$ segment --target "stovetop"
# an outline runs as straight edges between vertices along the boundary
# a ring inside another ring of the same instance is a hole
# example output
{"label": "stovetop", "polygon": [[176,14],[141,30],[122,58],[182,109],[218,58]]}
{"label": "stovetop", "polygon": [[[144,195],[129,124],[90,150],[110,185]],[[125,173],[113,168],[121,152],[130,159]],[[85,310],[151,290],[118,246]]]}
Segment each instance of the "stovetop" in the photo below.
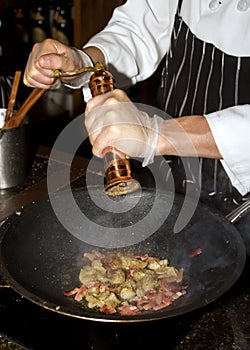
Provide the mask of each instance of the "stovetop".
{"label": "stovetop", "polygon": [[[152,349],[152,342],[156,350],[182,350],[195,349],[246,350],[250,348],[250,286],[249,281],[250,263],[248,259],[245,268],[240,278],[232,288],[220,298],[209,305],[185,315],[163,320],[128,324],[114,324],[77,319],[47,310],[27,300],[8,287],[3,280],[0,280],[0,336],[26,349],[38,350],[51,349],[78,349],[109,350],[125,348],[134,349]],[[10,211],[15,211],[20,204],[42,196],[46,194],[46,174],[48,154],[48,150],[40,149],[33,162],[30,173],[23,185],[11,190],[3,191],[0,195],[1,220],[5,214],[10,216]],[[73,175],[76,186],[83,183],[84,171],[84,166],[79,166]],[[13,345],[8,348],[13,349]]]}

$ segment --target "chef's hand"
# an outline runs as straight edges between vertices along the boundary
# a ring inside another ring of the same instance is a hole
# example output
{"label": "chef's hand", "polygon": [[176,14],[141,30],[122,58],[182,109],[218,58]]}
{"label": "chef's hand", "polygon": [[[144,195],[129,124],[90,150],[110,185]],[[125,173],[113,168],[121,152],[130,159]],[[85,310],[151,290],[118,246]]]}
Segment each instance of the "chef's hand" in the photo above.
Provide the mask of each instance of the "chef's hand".
{"label": "chef's hand", "polygon": [[44,89],[48,89],[52,87],[60,87],[61,81],[65,82],[69,82],[76,77],[59,78],[55,78],[54,74],[54,70],[71,71],[81,68],[87,65],[91,62],[90,58],[79,50],[71,48],[53,39],[45,39],[43,42],[34,44],[32,51],[27,62],[23,78],[24,84],[30,87],[35,87]]}
{"label": "chef's hand", "polygon": [[93,146],[93,154],[99,157],[103,157],[108,147],[114,147],[129,156],[144,158],[143,167],[153,162],[156,151],[159,135],[163,121],[163,119],[157,116],[151,117],[145,113],[138,110],[128,97],[124,91],[116,89],[105,94],[94,97],[87,103],[85,117],[85,124],[88,131],[90,141]]}

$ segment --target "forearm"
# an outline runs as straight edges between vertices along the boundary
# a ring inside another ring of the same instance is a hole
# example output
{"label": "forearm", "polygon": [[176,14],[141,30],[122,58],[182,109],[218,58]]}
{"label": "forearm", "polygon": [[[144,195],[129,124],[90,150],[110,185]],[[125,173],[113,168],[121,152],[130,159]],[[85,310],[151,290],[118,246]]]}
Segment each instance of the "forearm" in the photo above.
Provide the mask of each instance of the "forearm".
{"label": "forearm", "polygon": [[93,46],[91,46],[84,48],[82,51],[86,53],[90,58],[92,60],[93,64],[97,62],[101,63],[105,68],[106,66],[106,64],[104,55],[102,51],[98,48]]}
{"label": "forearm", "polygon": [[189,116],[187,117],[183,117],[166,120],[164,122],[158,142],[156,154],[159,155],[167,155],[190,156],[195,156],[208,158],[221,159],[222,157],[218,149],[209,126],[204,116]]}

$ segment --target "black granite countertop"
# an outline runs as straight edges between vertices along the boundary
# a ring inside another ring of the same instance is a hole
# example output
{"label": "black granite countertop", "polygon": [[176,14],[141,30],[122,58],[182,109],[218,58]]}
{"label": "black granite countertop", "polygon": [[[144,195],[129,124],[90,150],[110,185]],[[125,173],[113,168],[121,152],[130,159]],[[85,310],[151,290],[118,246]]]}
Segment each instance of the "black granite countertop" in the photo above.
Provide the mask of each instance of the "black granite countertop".
{"label": "black granite countertop", "polygon": [[[67,316],[58,315],[33,304],[8,288],[0,288],[0,349],[30,349],[35,350],[46,349],[78,349],[109,350],[125,348],[134,349],[152,349],[152,340],[156,350],[166,349],[175,350],[198,350],[202,349],[213,350],[250,350],[250,285],[249,281],[250,265],[249,259],[247,259],[245,268],[241,276],[232,288],[217,300],[201,309],[171,319],[151,322],[135,325],[111,325],[74,319]],[[40,154],[35,157],[28,176],[25,183],[17,188],[5,191],[0,194],[0,208],[6,209],[3,203],[17,195],[21,195],[30,188],[46,178],[47,157]],[[83,170],[81,168],[74,180],[75,186],[83,186]]]}

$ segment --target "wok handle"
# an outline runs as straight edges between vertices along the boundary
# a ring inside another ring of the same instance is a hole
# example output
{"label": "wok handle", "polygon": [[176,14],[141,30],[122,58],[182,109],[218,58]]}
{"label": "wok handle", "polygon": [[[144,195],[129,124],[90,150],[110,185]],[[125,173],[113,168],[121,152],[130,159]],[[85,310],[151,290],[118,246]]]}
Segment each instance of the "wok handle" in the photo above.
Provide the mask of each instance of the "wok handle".
{"label": "wok handle", "polygon": [[250,207],[250,199],[249,199],[246,201],[238,207],[228,214],[226,215],[226,219],[228,219],[230,223],[235,223],[249,211]]}

